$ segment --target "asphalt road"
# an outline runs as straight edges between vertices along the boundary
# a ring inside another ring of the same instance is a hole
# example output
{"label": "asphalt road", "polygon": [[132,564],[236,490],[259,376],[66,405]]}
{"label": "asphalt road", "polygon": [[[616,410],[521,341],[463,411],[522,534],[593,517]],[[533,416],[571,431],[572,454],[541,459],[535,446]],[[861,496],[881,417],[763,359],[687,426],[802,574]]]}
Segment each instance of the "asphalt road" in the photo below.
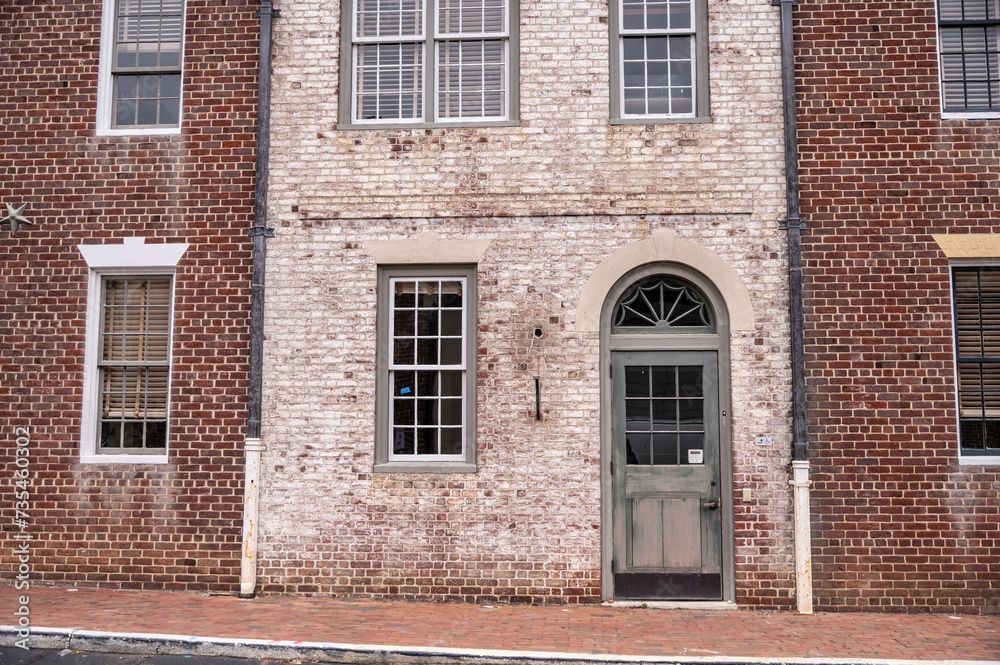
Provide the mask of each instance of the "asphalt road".
{"label": "asphalt road", "polygon": [[133,655],[106,653],[92,653],[74,652],[69,650],[23,649],[12,647],[0,647],[0,665],[269,665],[284,665],[287,661],[197,656],[171,655]]}

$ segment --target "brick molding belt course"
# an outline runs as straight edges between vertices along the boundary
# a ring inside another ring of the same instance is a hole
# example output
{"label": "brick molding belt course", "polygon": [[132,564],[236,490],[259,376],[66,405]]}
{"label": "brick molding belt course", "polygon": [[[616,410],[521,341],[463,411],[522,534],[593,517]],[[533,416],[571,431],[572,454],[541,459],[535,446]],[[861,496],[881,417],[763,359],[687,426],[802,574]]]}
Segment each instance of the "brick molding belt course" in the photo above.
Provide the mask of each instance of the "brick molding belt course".
{"label": "brick molding belt course", "polygon": [[[221,638],[158,634],[126,633],[71,629],[32,627],[30,636],[32,649],[70,649],[74,651],[130,654],[212,656],[259,659],[299,660],[304,662],[384,665],[457,664],[494,665],[616,665],[620,664],[685,665],[916,665],[1000,665],[1000,660],[933,660],[803,657],[659,656],[642,656],[548,652],[373,645]],[[18,636],[18,627],[0,625],[0,646],[14,646]]]}

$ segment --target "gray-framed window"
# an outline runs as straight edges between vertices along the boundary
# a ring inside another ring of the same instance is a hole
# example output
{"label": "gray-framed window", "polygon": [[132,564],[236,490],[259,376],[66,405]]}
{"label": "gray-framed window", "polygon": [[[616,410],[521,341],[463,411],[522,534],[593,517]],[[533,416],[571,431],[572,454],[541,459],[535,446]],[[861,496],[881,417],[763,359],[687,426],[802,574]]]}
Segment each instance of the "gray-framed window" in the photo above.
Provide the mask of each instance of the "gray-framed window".
{"label": "gray-framed window", "polygon": [[343,35],[340,125],[388,127],[515,125],[518,101],[517,0],[344,0],[342,14]]}
{"label": "gray-framed window", "polygon": [[97,425],[97,454],[164,454],[167,446],[168,402],[169,395],[172,277],[162,276],[106,276],[102,281],[98,369],[99,399]]}
{"label": "gray-framed window", "polygon": [[615,124],[662,122],[706,122],[710,119],[708,89],[708,51],[707,0],[612,0],[610,5],[611,122]]}
{"label": "gray-framed window", "polygon": [[952,279],[953,289],[960,442],[962,456],[979,457],[990,456],[1000,457],[1000,266],[953,267]]}
{"label": "gray-framed window", "polygon": [[938,25],[943,113],[995,113],[1000,111],[1000,48],[998,44],[1000,32],[1000,0],[938,0]]}
{"label": "gray-framed window", "polygon": [[474,473],[476,460],[476,266],[383,266],[379,268],[377,318],[378,332],[375,471]]}
{"label": "gray-framed window", "polygon": [[180,124],[183,44],[185,18],[184,13],[184,0],[107,0],[114,3],[110,121],[110,129],[165,128],[178,128]]}

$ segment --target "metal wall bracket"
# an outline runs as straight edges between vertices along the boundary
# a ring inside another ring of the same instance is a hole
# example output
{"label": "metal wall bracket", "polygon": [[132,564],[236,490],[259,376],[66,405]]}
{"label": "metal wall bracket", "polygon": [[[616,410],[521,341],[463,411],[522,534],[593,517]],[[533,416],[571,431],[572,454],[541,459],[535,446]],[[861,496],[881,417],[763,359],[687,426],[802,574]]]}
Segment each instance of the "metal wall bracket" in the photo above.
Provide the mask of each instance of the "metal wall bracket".
{"label": "metal wall bracket", "polygon": [[[792,220],[791,226],[794,228],[805,229],[806,225],[805,221],[801,219],[796,220]],[[788,219],[780,219],[779,222],[779,229],[784,230],[788,230],[790,226]]]}
{"label": "metal wall bracket", "polygon": [[251,237],[263,236],[267,238],[275,237],[275,229],[272,227],[264,228],[266,227],[257,227],[255,226],[248,229],[247,235]]}

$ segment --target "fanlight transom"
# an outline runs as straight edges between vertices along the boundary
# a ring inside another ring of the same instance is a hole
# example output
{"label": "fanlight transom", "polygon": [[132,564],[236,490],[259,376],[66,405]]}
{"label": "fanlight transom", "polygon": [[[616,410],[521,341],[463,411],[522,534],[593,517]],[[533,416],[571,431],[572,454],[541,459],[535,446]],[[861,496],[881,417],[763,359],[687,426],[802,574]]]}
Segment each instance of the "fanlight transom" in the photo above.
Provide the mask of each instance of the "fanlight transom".
{"label": "fanlight transom", "polygon": [[658,275],[643,280],[630,287],[619,300],[615,307],[612,317],[613,329],[631,328],[652,329],[658,332],[695,332],[691,329],[714,330],[714,316],[710,305],[703,293],[690,283],[673,277]]}

